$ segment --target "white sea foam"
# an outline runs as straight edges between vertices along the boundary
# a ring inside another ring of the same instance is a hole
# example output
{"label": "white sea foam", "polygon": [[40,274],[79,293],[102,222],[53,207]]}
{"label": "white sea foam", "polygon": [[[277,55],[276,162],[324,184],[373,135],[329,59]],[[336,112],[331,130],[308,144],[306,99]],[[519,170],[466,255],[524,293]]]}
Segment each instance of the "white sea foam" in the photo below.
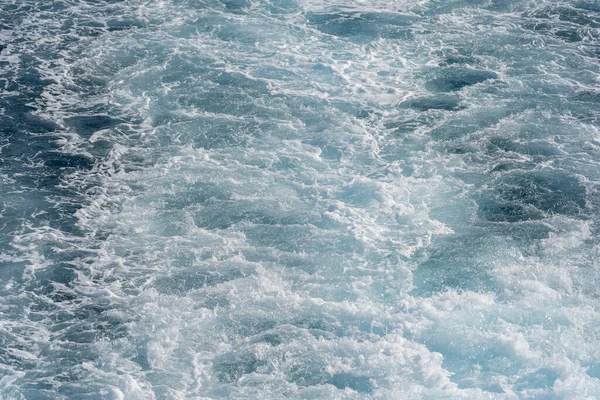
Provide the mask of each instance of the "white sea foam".
{"label": "white sea foam", "polygon": [[[600,344],[598,340],[598,245],[597,240],[598,124],[592,109],[597,103],[597,38],[590,29],[599,23],[598,9],[536,2],[311,1],[182,1],[103,3],[65,2],[48,11],[36,6],[0,37],[11,44],[0,53],[1,71],[18,84],[25,53],[37,59],[33,67],[44,83],[29,104],[36,115],[56,125],[50,134],[62,153],[93,160],[89,168],[62,169],[58,186],[65,194],[45,196],[49,211],[38,205],[1,246],[0,261],[11,268],[2,278],[0,398],[228,399],[583,398],[600,397]],[[68,229],[43,220],[44,212],[70,208],[75,219]],[[1,180],[1,194],[23,189],[16,176]],[[34,169],[44,163],[35,158],[22,161]]]}

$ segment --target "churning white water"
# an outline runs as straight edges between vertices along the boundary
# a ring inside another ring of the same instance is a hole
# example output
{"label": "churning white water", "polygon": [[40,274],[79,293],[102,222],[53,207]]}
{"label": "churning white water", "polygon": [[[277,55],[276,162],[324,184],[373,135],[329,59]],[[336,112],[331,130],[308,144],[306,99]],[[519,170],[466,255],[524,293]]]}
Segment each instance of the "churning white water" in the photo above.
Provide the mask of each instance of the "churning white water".
{"label": "churning white water", "polygon": [[594,0],[333,0],[0,0],[0,399],[600,399],[600,4]]}

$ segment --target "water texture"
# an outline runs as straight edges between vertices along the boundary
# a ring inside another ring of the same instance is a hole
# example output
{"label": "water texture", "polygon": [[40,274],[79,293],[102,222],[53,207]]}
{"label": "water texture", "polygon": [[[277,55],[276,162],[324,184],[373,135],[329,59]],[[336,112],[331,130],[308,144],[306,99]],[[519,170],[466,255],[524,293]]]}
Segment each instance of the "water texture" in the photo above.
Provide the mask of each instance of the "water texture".
{"label": "water texture", "polygon": [[594,0],[121,0],[0,0],[0,399],[600,399],[600,4]]}

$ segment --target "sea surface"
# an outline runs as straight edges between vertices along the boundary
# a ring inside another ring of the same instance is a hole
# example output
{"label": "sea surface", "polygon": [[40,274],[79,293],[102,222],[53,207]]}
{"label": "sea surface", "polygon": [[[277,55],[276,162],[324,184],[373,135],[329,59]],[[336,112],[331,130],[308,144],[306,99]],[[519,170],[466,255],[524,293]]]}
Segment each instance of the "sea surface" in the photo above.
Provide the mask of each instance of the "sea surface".
{"label": "sea surface", "polygon": [[599,399],[600,391],[600,2],[587,0],[0,0],[0,398],[4,400],[81,399]]}

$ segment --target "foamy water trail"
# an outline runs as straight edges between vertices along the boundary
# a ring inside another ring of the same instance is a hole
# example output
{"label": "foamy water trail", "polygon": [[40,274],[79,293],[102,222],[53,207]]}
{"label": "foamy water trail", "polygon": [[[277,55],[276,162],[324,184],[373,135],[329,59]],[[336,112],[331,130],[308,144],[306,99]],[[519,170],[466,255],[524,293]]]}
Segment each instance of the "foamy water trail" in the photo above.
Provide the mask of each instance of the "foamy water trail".
{"label": "foamy water trail", "polygon": [[412,1],[230,0],[65,0],[50,2],[0,0],[0,399],[592,399],[600,397],[600,250],[598,237],[600,162],[600,7],[595,1],[437,0]]}

